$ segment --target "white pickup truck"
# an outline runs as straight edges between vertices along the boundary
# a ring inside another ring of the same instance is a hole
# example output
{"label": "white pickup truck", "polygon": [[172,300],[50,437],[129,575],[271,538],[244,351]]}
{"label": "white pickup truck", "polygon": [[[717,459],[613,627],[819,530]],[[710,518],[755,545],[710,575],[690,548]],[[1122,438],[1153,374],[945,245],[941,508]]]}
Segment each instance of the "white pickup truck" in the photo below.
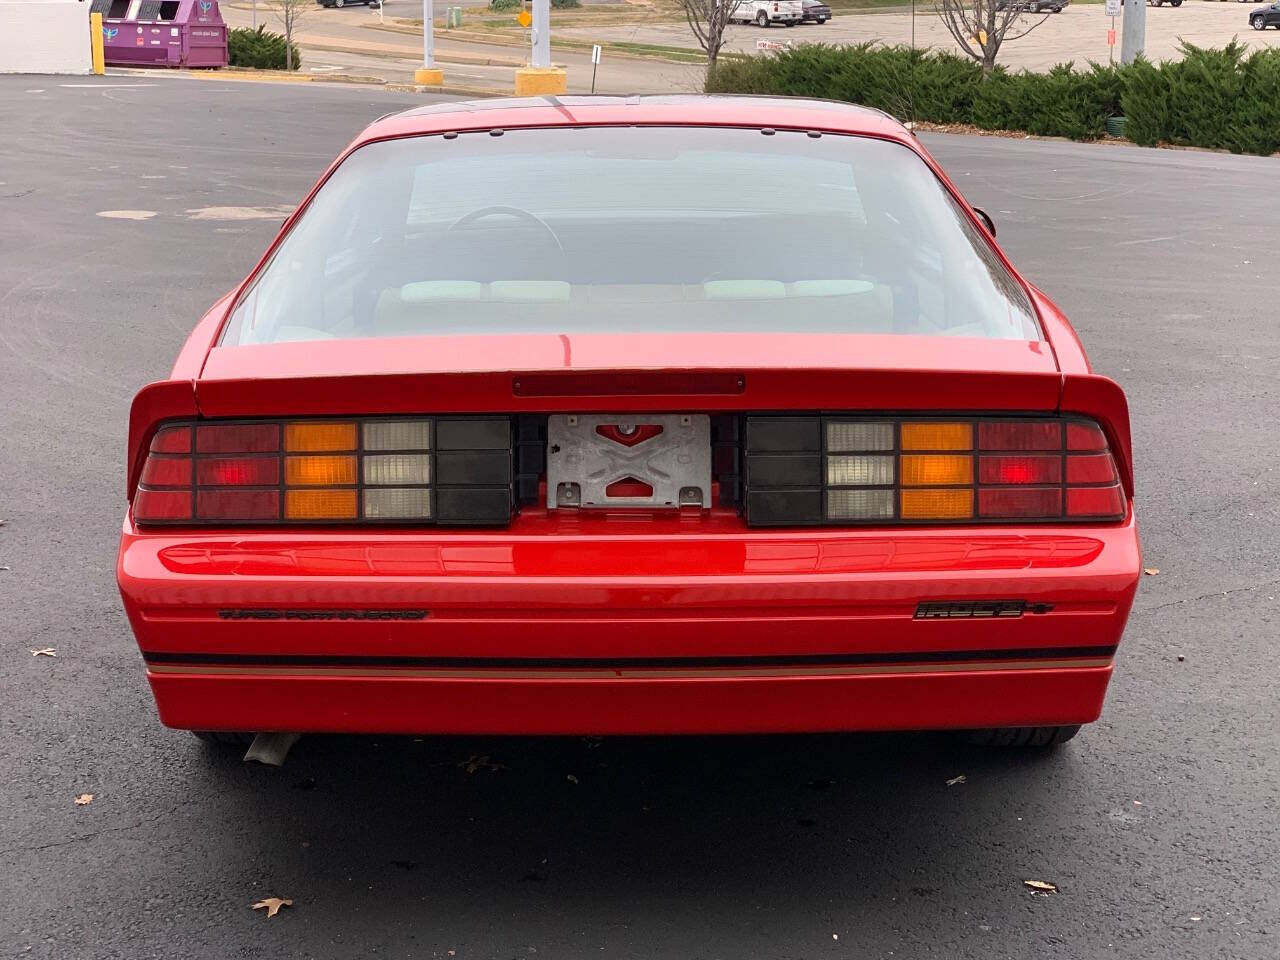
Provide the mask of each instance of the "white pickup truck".
{"label": "white pickup truck", "polygon": [[[764,29],[774,23],[781,23],[788,27],[798,24],[803,20],[803,0],[740,0],[731,17],[731,22],[754,23]],[[722,2],[733,2],[733,0],[722,0]]]}

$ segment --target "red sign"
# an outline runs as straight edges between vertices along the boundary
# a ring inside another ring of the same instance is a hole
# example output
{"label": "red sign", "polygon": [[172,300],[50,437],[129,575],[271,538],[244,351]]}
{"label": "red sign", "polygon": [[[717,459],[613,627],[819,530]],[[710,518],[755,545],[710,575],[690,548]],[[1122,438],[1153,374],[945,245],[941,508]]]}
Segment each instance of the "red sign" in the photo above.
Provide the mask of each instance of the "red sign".
{"label": "red sign", "polygon": [[1113,29],[1109,29],[1107,32],[1107,46],[1114,46],[1116,41],[1116,31]]}

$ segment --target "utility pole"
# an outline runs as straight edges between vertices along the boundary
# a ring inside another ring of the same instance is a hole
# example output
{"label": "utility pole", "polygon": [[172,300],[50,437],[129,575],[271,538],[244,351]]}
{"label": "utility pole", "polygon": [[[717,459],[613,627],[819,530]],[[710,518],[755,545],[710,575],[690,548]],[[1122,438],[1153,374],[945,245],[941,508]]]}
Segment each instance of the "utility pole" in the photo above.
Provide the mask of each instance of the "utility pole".
{"label": "utility pole", "polygon": [[567,89],[566,69],[552,66],[551,49],[550,0],[533,0],[531,22],[527,18],[529,13],[522,11],[521,24],[531,26],[531,57],[530,66],[516,69],[514,89],[517,96],[551,96],[564,94]]}
{"label": "utility pole", "polygon": [[1122,27],[1121,60],[1122,64],[1131,64],[1140,55],[1144,53],[1145,41],[1146,0],[1124,0]]}
{"label": "utility pole", "polygon": [[531,62],[531,66],[535,68],[547,68],[551,67],[550,50],[550,0],[533,0],[533,18]]}
{"label": "utility pole", "polygon": [[423,66],[415,71],[415,83],[419,85],[443,85],[443,72],[435,66],[434,49],[433,0],[423,0]]}

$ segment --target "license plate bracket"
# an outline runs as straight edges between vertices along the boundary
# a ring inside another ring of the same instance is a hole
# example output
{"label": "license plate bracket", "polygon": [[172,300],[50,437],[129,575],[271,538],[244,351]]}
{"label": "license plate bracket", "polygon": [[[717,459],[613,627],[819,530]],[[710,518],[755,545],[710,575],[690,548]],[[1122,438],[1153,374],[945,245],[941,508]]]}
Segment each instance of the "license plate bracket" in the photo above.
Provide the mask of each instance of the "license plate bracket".
{"label": "license plate bracket", "polygon": [[626,507],[655,509],[706,508],[711,507],[711,456],[710,417],[705,414],[579,414],[548,417],[547,498],[549,509],[578,508],[589,509]]}

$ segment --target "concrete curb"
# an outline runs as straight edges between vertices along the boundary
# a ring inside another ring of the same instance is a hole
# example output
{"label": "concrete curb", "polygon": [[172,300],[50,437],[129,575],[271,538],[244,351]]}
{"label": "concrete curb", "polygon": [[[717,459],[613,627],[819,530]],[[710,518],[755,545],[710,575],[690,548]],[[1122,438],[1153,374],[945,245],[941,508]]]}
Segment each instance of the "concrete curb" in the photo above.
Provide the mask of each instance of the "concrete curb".
{"label": "concrete curb", "polygon": [[483,99],[507,97],[514,97],[514,90],[508,90],[452,84],[432,85],[420,85],[409,83],[387,82],[383,89],[398,92],[427,93],[466,96],[472,98]]}
{"label": "concrete curb", "polygon": [[[471,55],[454,51],[445,51],[435,50],[434,59],[439,62],[470,66],[493,66],[517,68],[525,65],[525,61],[512,58],[496,58]],[[411,54],[407,51],[387,49],[377,50],[359,48],[338,43],[320,43],[306,42],[298,45],[303,50],[314,50],[326,52],[337,52],[389,59],[404,59]]]}
{"label": "concrete curb", "polygon": [[188,71],[187,75],[196,78],[208,80],[241,81],[285,84],[304,83],[339,83],[374,86],[383,86],[388,82],[381,78],[343,74],[307,75],[295,75],[282,72],[234,69]]}

